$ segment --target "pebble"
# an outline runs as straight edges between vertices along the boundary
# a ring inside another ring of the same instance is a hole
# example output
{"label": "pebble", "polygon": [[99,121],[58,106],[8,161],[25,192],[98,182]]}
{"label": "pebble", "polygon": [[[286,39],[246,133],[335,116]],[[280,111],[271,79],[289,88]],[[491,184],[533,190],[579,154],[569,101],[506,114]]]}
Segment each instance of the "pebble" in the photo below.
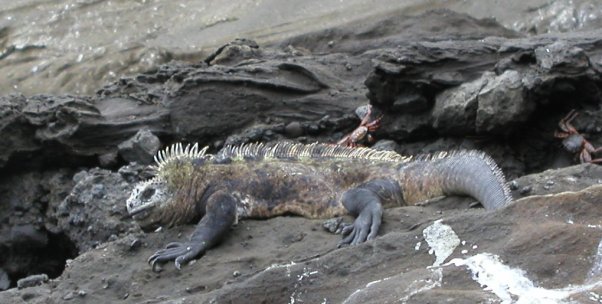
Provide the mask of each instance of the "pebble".
{"label": "pebble", "polygon": [[234,276],[232,277],[239,277],[241,275],[240,271],[234,271],[232,275]]}
{"label": "pebble", "polygon": [[341,217],[335,217],[337,218],[332,218],[327,220],[323,222],[323,228],[327,231],[331,232],[332,233],[336,233],[336,232],[340,227],[343,221],[343,218]]}
{"label": "pebble", "polygon": [[11,281],[10,280],[7,273],[2,269],[0,267],[0,291],[8,289],[10,286]]}
{"label": "pebble", "polygon": [[372,111],[372,106],[369,104],[365,104],[367,105],[362,105],[356,108],[355,111],[356,116],[360,119],[362,119]]}
{"label": "pebble", "polygon": [[17,286],[19,289],[29,287],[37,286],[42,284],[43,283],[48,281],[48,275],[44,274],[39,274],[35,275],[31,275],[25,278],[19,279],[17,282]]}
{"label": "pebble", "polygon": [[295,138],[300,136],[303,135],[303,130],[302,126],[300,122],[294,121],[286,125],[284,131],[287,137],[291,138]]}
{"label": "pebble", "polygon": [[62,299],[66,301],[68,301],[74,298],[75,296],[76,295],[72,292],[69,292],[63,296]]}
{"label": "pebble", "polygon": [[510,182],[509,185],[510,190],[515,191],[513,190],[517,190],[519,189],[519,185],[517,181],[515,180],[514,180]]}

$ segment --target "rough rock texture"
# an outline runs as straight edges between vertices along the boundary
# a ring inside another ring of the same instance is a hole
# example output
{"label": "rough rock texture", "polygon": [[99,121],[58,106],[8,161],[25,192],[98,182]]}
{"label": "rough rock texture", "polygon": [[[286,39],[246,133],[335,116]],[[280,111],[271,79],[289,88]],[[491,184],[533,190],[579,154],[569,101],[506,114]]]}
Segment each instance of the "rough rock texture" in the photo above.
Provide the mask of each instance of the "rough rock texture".
{"label": "rough rock texture", "polygon": [[120,174],[96,168],[91,170],[78,172],[72,177],[75,184],[70,193],[60,203],[49,208],[47,216],[56,220],[55,225],[48,227],[51,231],[62,232],[66,233],[69,239],[73,240],[79,252],[84,252],[96,246],[101,242],[106,242],[131,229],[138,228],[125,220],[127,213],[123,203],[127,198],[131,189],[130,185]]}
{"label": "rough rock texture", "polygon": [[143,164],[149,164],[153,163],[153,159],[154,157],[161,147],[160,140],[148,130],[144,129],[139,131],[131,138],[118,145],[119,153],[124,160],[130,162],[140,162]]}
{"label": "rough rock texture", "polygon": [[[600,206],[602,171],[598,165],[569,166],[576,160],[553,135],[559,121],[573,107],[581,114],[572,123],[596,147],[602,144],[601,76],[602,60],[602,35],[600,31],[523,38],[495,24],[440,10],[407,23],[402,19],[390,19],[299,37],[270,48],[242,38],[226,45],[196,64],[173,62],[154,71],[106,85],[94,96],[0,96],[0,286],[1,303],[95,302],[233,302],[379,303],[403,300],[413,303],[465,302],[501,302],[510,298],[529,300],[534,293],[582,302],[601,298],[600,276],[602,269]],[[375,146],[408,155],[453,149],[482,149],[490,153],[513,182],[509,183],[517,201],[506,209],[490,212],[471,208],[471,199],[448,198],[421,206],[387,209],[379,239],[359,246],[335,249],[339,237],[323,232],[322,222],[296,217],[241,222],[223,243],[180,272],[168,264],[160,275],[152,272],[145,259],[165,242],[191,233],[193,225],[144,234],[124,212],[124,202],[133,183],[149,177],[151,172],[143,165],[158,145],[190,140],[215,149],[234,143],[291,139],[302,142],[336,141],[357,126],[356,108],[369,102],[383,117]],[[17,290],[17,279],[46,273],[51,280],[41,285]],[[350,31],[334,43],[319,44],[344,31]],[[500,274],[506,274],[514,279],[499,281]],[[520,289],[506,285],[523,281]],[[445,34],[434,35],[445,24]],[[394,30],[405,23],[406,31]]]}
{"label": "rough rock texture", "polygon": [[[60,277],[41,286],[26,289],[29,303],[41,303],[49,299],[59,302],[72,293],[85,293],[78,301],[107,302],[122,300],[126,302],[191,303],[289,303],[294,302],[325,303],[384,303],[403,299],[413,303],[450,301],[457,303],[487,300],[499,304],[505,295],[525,300],[535,292],[540,296],[549,293],[571,300],[586,299],[602,292],[600,264],[602,256],[598,248],[602,237],[601,222],[602,168],[592,165],[581,165],[523,177],[517,183],[535,186],[548,180],[556,181],[555,187],[518,200],[508,208],[491,212],[480,209],[467,209],[470,199],[445,199],[422,206],[386,209],[383,229],[378,239],[358,246],[335,249],[339,237],[323,231],[322,221],[293,217],[280,217],[264,221],[245,220],[231,230],[231,234],[221,245],[211,250],[195,263],[179,271],[167,264],[160,274],[153,273],[145,261],[158,245],[181,234],[186,235],[195,227],[187,226],[155,233],[133,233],[86,252],[73,260]],[[486,284],[497,288],[498,295],[486,290],[472,278],[474,271],[461,264],[470,262],[482,257],[480,277],[491,276]],[[460,241],[450,249],[450,257],[444,256],[446,239],[451,237],[449,231],[443,233],[441,224],[449,226]],[[0,294],[2,302],[20,303],[22,292],[12,289]],[[509,278],[531,283],[538,287],[508,290]],[[442,266],[432,266],[436,259],[442,259]],[[569,181],[567,186],[560,187],[560,181]]]}

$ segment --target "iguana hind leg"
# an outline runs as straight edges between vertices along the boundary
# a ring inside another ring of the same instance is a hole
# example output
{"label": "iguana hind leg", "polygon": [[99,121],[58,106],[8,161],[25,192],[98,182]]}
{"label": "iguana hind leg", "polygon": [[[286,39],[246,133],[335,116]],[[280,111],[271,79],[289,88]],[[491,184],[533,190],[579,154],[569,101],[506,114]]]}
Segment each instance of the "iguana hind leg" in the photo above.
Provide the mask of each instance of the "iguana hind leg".
{"label": "iguana hind leg", "polygon": [[342,199],[342,204],[350,213],[356,217],[355,221],[351,224],[344,224],[340,232],[345,236],[339,245],[356,245],[375,238],[382,222],[383,204],[395,203],[400,205],[404,203],[401,197],[401,190],[398,184],[394,181],[383,179],[379,179],[371,181],[349,190],[344,193]]}
{"label": "iguana hind leg", "polygon": [[176,268],[180,269],[181,265],[190,261],[203,253],[208,249],[214,246],[225,234],[236,219],[236,207],[237,199],[230,194],[222,190],[215,192],[208,197],[205,207],[205,214],[195,229],[188,242],[176,242],[170,243],[163,249],[159,250],[149,258],[148,262],[151,264],[154,271],[157,264],[161,264],[174,259]]}

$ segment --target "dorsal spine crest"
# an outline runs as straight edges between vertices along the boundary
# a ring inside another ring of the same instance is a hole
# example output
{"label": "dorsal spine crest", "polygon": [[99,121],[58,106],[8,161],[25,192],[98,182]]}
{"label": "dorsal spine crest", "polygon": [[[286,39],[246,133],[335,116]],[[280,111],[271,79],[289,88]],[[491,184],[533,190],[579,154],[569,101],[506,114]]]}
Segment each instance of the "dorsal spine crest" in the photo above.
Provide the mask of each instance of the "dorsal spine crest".
{"label": "dorsal spine crest", "polygon": [[207,157],[211,156],[205,153],[208,149],[208,145],[200,150],[198,148],[198,143],[193,144],[195,145],[188,144],[184,147],[182,143],[176,143],[164,149],[159,151],[154,157],[156,168],[159,172],[172,162],[176,160],[188,160],[190,161]]}
{"label": "dorsal spine crest", "polygon": [[274,144],[254,143],[227,146],[215,155],[207,154],[208,145],[199,150],[198,143],[184,145],[180,143],[174,144],[158,152],[155,157],[156,167],[159,178],[168,178],[172,175],[180,175],[184,172],[176,172],[182,169],[183,162],[191,165],[192,161],[200,159],[208,161],[229,159],[233,161],[243,161],[247,159],[253,159],[276,160],[280,159],[297,160],[326,159],[355,159],[381,161],[402,164],[413,162],[428,162],[460,155],[475,156],[484,160],[497,178],[500,183],[504,184],[504,194],[510,198],[510,191],[504,183],[505,179],[502,172],[493,159],[484,152],[473,150],[443,151],[431,154],[423,154],[416,156],[404,156],[392,151],[381,151],[363,147],[353,148],[330,144],[314,143],[310,144],[279,142]]}

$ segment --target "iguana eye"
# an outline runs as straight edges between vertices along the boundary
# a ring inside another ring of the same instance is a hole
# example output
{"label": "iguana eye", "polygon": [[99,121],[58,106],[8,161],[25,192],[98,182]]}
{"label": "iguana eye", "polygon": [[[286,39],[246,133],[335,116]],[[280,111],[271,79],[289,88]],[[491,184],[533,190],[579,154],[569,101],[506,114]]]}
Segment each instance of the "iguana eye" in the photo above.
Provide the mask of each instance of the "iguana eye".
{"label": "iguana eye", "polygon": [[151,188],[147,188],[141,193],[140,198],[145,201],[151,198],[155,192],[155,189]]}

